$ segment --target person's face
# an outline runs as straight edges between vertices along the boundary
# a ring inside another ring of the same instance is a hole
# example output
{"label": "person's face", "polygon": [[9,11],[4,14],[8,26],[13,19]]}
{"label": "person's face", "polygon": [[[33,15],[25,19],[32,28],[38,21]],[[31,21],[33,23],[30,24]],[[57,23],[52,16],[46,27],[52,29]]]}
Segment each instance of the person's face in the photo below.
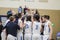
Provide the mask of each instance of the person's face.
{"label": "person's face", "polygon": [[24,16],[24,13],[22,13],[22,16]]}
{"label": "person's face", "polygon": [[47,19],[45,17],[44,19],[45,23]]}
{"label": "person's face", "polygon": [[12,15],[16,15],[15,11],[12,11]]}
{"label": "person's face", "polygon": [[26,10],[26,14],[28,11],[29,10]]}
{"label": "person's face", "polygon": [[46,20],[43,16],[42,18],[42,22],[45,22]]}
{"label": "person's face", "polygon": [[35,14],[35,10],[32,10],[31,13],[34,14]]}
{"label": "person's face", "polygon": [[16,19],[14,17],[14,23]]}

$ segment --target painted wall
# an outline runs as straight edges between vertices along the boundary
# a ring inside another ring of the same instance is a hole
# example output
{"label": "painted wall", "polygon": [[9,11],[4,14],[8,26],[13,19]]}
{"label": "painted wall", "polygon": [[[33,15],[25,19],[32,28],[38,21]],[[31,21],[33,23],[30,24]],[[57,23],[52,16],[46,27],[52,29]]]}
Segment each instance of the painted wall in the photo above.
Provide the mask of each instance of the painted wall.
{"label": "painted wall", "polygon": [[[59,32],[60,32],[60,26],[59,28],[60,24],[60,0],[48,0],[48,2],[39,2],[35,0],[35,2],[24,2],[23,0],[21,1],[0,1],[0,15],[6,15],[6,13],[11,7],[14,11],[18,12],[16,11],[18,10],[13,8],[18,8],[20,5],[24,8],[25,5],[30,8],[33,9],[39,9],[40,14],[42,15],[46,14],[51,16],[51,20],[55,25],[53,28],[53,38],[56,39],[56,33]],[[6,8],[5,9],[5,7],[6,7]],[[43,10],[42,11],[42,9],[43,9]]]}
{"label": "painted wall", "polygon": [[[50,20],[51,20],[53,24],[54,22],[53,31],[53,38],[56,39],[56,35],[59,31],[60,33],[60,10],[50,10],[42,9],[37,10],[39,11],[40,15],[49,15],[50,16]],[[11,8],[0,8],[1,10],[0,11],[0,15],[6,15],[8,10]],[[14,10],[17,14],[17,9],[16,8],[12,8],[12,10]]]}
{"label": "painted wall", "polygon": [[60,0],[48,0],[48,2],[38,2],[38,0],[35,0],[35,2],[26,2],[23,0],[19,1],[0,1],[0,7],[4,7],[13,8],[17,8],[21,5],[23,8],[26,4],[27,7],[34,9],[32,8],[37,9],[35,8],[40,9],[50,9],[54,10],[52,9],[56,10],[60,10]]}
{"label": "painted wall", "polygon": [[56,36],[59,31],[60,33],[60,10],[39,10],[40,15],[49,15],[50,17],[51,22],[55,25],[51,27],[53,27],[53,39],[56,40]]}

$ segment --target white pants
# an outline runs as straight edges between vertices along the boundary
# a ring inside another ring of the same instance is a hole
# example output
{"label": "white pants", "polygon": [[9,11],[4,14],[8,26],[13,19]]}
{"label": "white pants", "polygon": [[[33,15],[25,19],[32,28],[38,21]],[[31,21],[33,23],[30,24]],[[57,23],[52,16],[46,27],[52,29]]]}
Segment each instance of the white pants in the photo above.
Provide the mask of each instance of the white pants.
{"label": "white pants", "polygon": [[19,40],[23,40],[23,33],[21,32],[20,31],[17,35],[17,39]]}
{"label": "white pants", "polygon": [[8,33],[7,40],[17,40],[17,38],[9,34]]}
{"label": "white pants", "polygon": [[43,40],[43,35],[40,35],[41,39],[42,40]]}
{"label": "white pants", "polygon": [[24,37],[25,40],[32,40],[31,35],[32,34],[25,34]]}
{"label": "white pants", "polygon": [[49,39],[49,35],[44,35],[43,38],[43,40],[48,40]]}
{"label": "white pants", "polygon": [[2,40],[6,40],[6,31],[4,30],[1,34],[1,36]]}
{"label": "white pants", "polygon": [[41,40],[41,38],[40,34],[33,34],[32,36],[32,40]]}

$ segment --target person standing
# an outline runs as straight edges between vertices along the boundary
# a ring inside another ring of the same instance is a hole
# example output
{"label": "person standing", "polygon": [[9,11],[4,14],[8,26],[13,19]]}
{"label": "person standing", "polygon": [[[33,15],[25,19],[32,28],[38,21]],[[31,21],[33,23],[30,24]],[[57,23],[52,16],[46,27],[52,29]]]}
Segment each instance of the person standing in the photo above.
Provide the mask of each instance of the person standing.
{"label": "person standing", "polygon": [[26,10],[28,10],[28,9],[25,5],[24,12],[24,16],[26,14]]}
{"label": "person standing", "polygon": [[7,36],[7,40],[17,40],[17,30],[20,30],[20,28],[15,22],[14,24],[15,18],[16,17],[12,16],[8,19],[10,20],[3,29],[6,29]]}
{"label": "person standing", "polygon": [[22,13],[22,8],[21,5],[18,9],[18,13]]}
{"label": "person standing", "polygon": [[32,27],[33,29],[32,34],[33,32],[32,39],[33,40],[41,40],[41,34],[40,36],[41,32],[40,33],[41,29],[41,22],[39,21],[40,17],[40,15],[35,14],[33,17],[33,23]]}
{"label": "person standing", "polygon": [[19,31],[18,29],[18,33],[17,36],[18,40],[23,40],[23,28],[22,23],[23,25],[21,18],[22,18],[22,14],[17,15],[19,16],[18,23],[19,26],[21,27]]}
{"label": "person standing", "polygon": [[25,26],[25,32],[24,39],[27,40],[31,40],[32,38],[31,39],[32,31],[32,27],[31,16],[29,16],[31,15],[27,16]]}
{"label": "person standing", "polygon": [[44,27],[44,32],[43,30],[44,33],[43,40],[51,40],[52,39],[52,35],[53,31],[52,28],[52,24],[50,20],[49,21],[50,17],[51,16],[45,15],[44,15],[42,19],[44,20],[44,25],[43,23]]}
{"label": "person standing", "polygon": [[0,22],[0,40],[1,40],[1,34],[3,27],[1,20]]}
{"label": "person standing", "polygon": [[12,9],[10,9],[11,10],[8,10],[7,15],[8,19],[11,15],[12,17]]}

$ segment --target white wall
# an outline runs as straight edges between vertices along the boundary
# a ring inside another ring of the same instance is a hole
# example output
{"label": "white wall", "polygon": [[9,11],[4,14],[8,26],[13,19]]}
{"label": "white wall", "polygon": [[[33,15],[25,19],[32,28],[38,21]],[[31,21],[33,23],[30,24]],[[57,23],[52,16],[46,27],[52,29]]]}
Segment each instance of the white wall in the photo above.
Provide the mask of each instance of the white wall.
{"label": "white wall", "polygon": [[0,1],[0,7],[4,7],[13,8],[17,8],[21,5],[23,8],[26,4],[27,7],[37,9],[49,9],[56,10],[60,10],[60,0],[48,0],[48,2],[38,2],[35,0],[35,2],[25,2],[22,0],[20,1]]}

